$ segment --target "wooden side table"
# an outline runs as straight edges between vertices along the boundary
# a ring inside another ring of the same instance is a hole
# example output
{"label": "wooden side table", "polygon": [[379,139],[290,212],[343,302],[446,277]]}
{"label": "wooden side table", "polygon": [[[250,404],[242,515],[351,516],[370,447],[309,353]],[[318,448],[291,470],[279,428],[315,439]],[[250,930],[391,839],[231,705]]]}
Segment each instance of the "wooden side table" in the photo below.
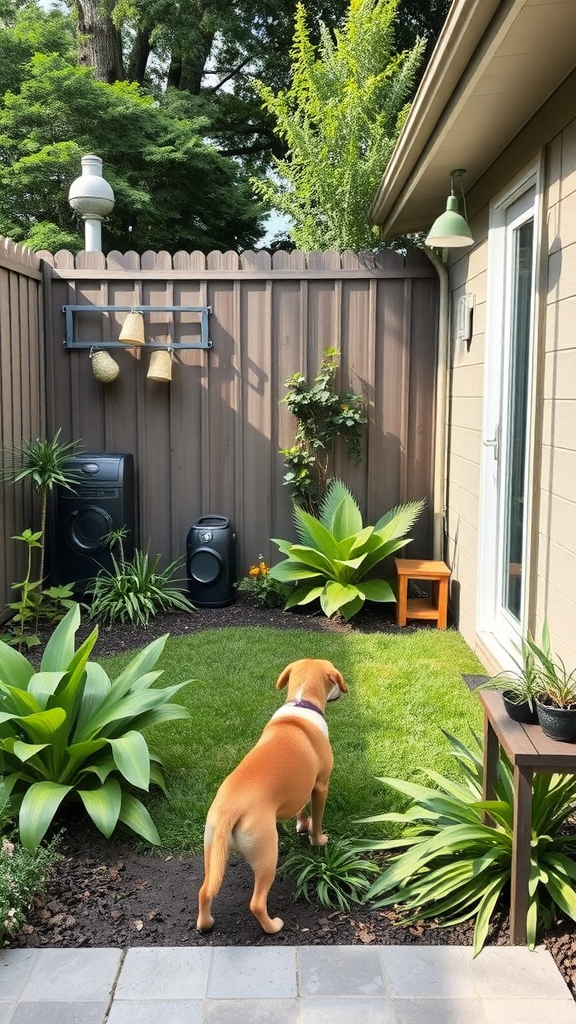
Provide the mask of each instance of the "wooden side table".
{"label": "wooden side table", "polygon": [[[397,625],[405,627],[407,619],[436,620],[437,628],[445,629],[447,625],[448,601],[448,587],[451,571],[443,561],[395,558],[398,587],[396,614]],[[433,598],[407,598],[409,579],[433,582]]]}
{"label": "wooden side table", "polygon": [[526,944],[526,919],[529,901],[530,845],[531,839],[533,774],[537,772],[576,774],[576,744],[552,740],[544,735],[539,725],[526,725],[512,720],[506,712],[501,692],[487,690],[477,693],[484,708],[484,800],[495,799],[499,752],[499,745],[503,748],[513,768],[514,792],[511,883],[510,944]]}

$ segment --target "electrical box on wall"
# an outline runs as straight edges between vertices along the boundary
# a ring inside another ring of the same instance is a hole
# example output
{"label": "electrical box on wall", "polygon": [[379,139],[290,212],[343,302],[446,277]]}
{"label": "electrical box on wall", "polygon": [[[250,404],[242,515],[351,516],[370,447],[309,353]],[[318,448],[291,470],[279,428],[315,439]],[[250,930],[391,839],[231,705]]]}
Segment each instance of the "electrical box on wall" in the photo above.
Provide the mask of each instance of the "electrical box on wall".
{"label": "electrical box on wall", "polygon": [[468,350],[471,345],[474,302],[474,295],[467,293],[459,297],[457,309],[456,340],[460,342],[466,342]]}

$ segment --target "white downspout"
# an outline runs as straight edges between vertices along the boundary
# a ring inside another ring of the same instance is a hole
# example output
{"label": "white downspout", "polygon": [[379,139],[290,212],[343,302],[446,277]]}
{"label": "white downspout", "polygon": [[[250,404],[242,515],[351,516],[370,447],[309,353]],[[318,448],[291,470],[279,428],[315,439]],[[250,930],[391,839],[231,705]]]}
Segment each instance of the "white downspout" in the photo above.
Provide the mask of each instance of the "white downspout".
{"label": "white downspout", "polygon": [[446,469],[447,393],[449,346],[449,277],[447,265],[432,248],[425,246],[424,249],[437,271],[439,279],[438,337],[437,358],[434,446],[433,517],[433,560],[445,560],[445,545],[444,541],[446,508]]}

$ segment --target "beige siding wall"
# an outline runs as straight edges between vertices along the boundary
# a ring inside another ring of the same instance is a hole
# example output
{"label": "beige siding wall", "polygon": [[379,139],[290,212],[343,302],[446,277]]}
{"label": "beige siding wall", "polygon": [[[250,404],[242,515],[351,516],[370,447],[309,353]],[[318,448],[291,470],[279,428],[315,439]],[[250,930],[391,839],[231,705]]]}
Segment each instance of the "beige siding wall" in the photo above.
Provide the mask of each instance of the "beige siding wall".
{"label": "beige siding wall", "polygon": [[[484,337],[486,314],[487,230],[487,210],[483,209],[472,221],[471,225],[476,244],[475,249],[454,260],[451,270],[451,336],[447,438],[448,449],[447,514],[447,560],[452,569],[452,611],[461,631],[471,646],[475,646],[476,622],[476,598],[478,578],[478,520],[484,373]],[[466,294],[473,298],[473,335],[469,344],[456,338],[458,300]]]}
{"label": "beige siding wall", "polygon": [[576,666],[576,591],[573,584],[576,577],[576,118],[551,142],[547,153],[548,213],[547,222],[549,251],[546,300],[542,392],[542,453],[537,575],[537,629],[547,613],[552,634],[554,648],[570,667]]}
{"label": "beige siding wall", "polygon": [[[539,136],[528,126],[488,174],[492,196],[503,190],[543,146],[545,154],[545,196],[543,252],[545,284],[542,289],[538,334],[539,360],[537,395],[535,474],[532,586],[532,627],[539,637],[544,615],[548,616],[555,651],[571,666],[576,665],[576,591],[573,584],[576,573],[576,119],[551,139],[541,137],[545,116],[538,117]],[[469,199],[475,212],[471,224],[476,246],[451,264],[452,344],[449,379],[447,492],[447,558],[453,570],[453,605],[460,631],[491,668],[495,667],[478,641],[476,628],[478,575],[480,466],[484,376],[484,337],[487,309],[488,216],[489,212],[487,183],[482,181]],[[455,341],[457,302],[466,291],[474,296],[473,338],[469,347]]]}

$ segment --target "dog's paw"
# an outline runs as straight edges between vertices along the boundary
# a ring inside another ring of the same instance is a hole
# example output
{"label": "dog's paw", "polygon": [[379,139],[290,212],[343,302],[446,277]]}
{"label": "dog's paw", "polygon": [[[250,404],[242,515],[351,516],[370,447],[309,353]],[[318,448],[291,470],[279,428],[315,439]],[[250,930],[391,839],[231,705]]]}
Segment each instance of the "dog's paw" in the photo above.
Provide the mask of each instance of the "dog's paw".
{"label": "dog's paw", "polygon": [[278,917],[269,920],[268,925],[263,929],[269,934],[276,934],[282,929],[284,925],[284,921]]}
{"label": "dog's paw", "polygon": [[206,921],[202,921],[198,917],[197,924],[197,931],[202,934],[210,934],[213,929],[214,925],[214,919],[210,916]]}
{"label": "dog's paw", "polygon": [[323,846],[327,844],[328,840],[328,836],[325,834],[321,834],[317,836],[309,833],[309,841],[312,846]]}
{"label": "dog's paw", "polygon": [[309,819],[307,816],[303,816],[297,819],[296,826],[296,830],[298,834],[304,834],[308,832],[309,826]]}

